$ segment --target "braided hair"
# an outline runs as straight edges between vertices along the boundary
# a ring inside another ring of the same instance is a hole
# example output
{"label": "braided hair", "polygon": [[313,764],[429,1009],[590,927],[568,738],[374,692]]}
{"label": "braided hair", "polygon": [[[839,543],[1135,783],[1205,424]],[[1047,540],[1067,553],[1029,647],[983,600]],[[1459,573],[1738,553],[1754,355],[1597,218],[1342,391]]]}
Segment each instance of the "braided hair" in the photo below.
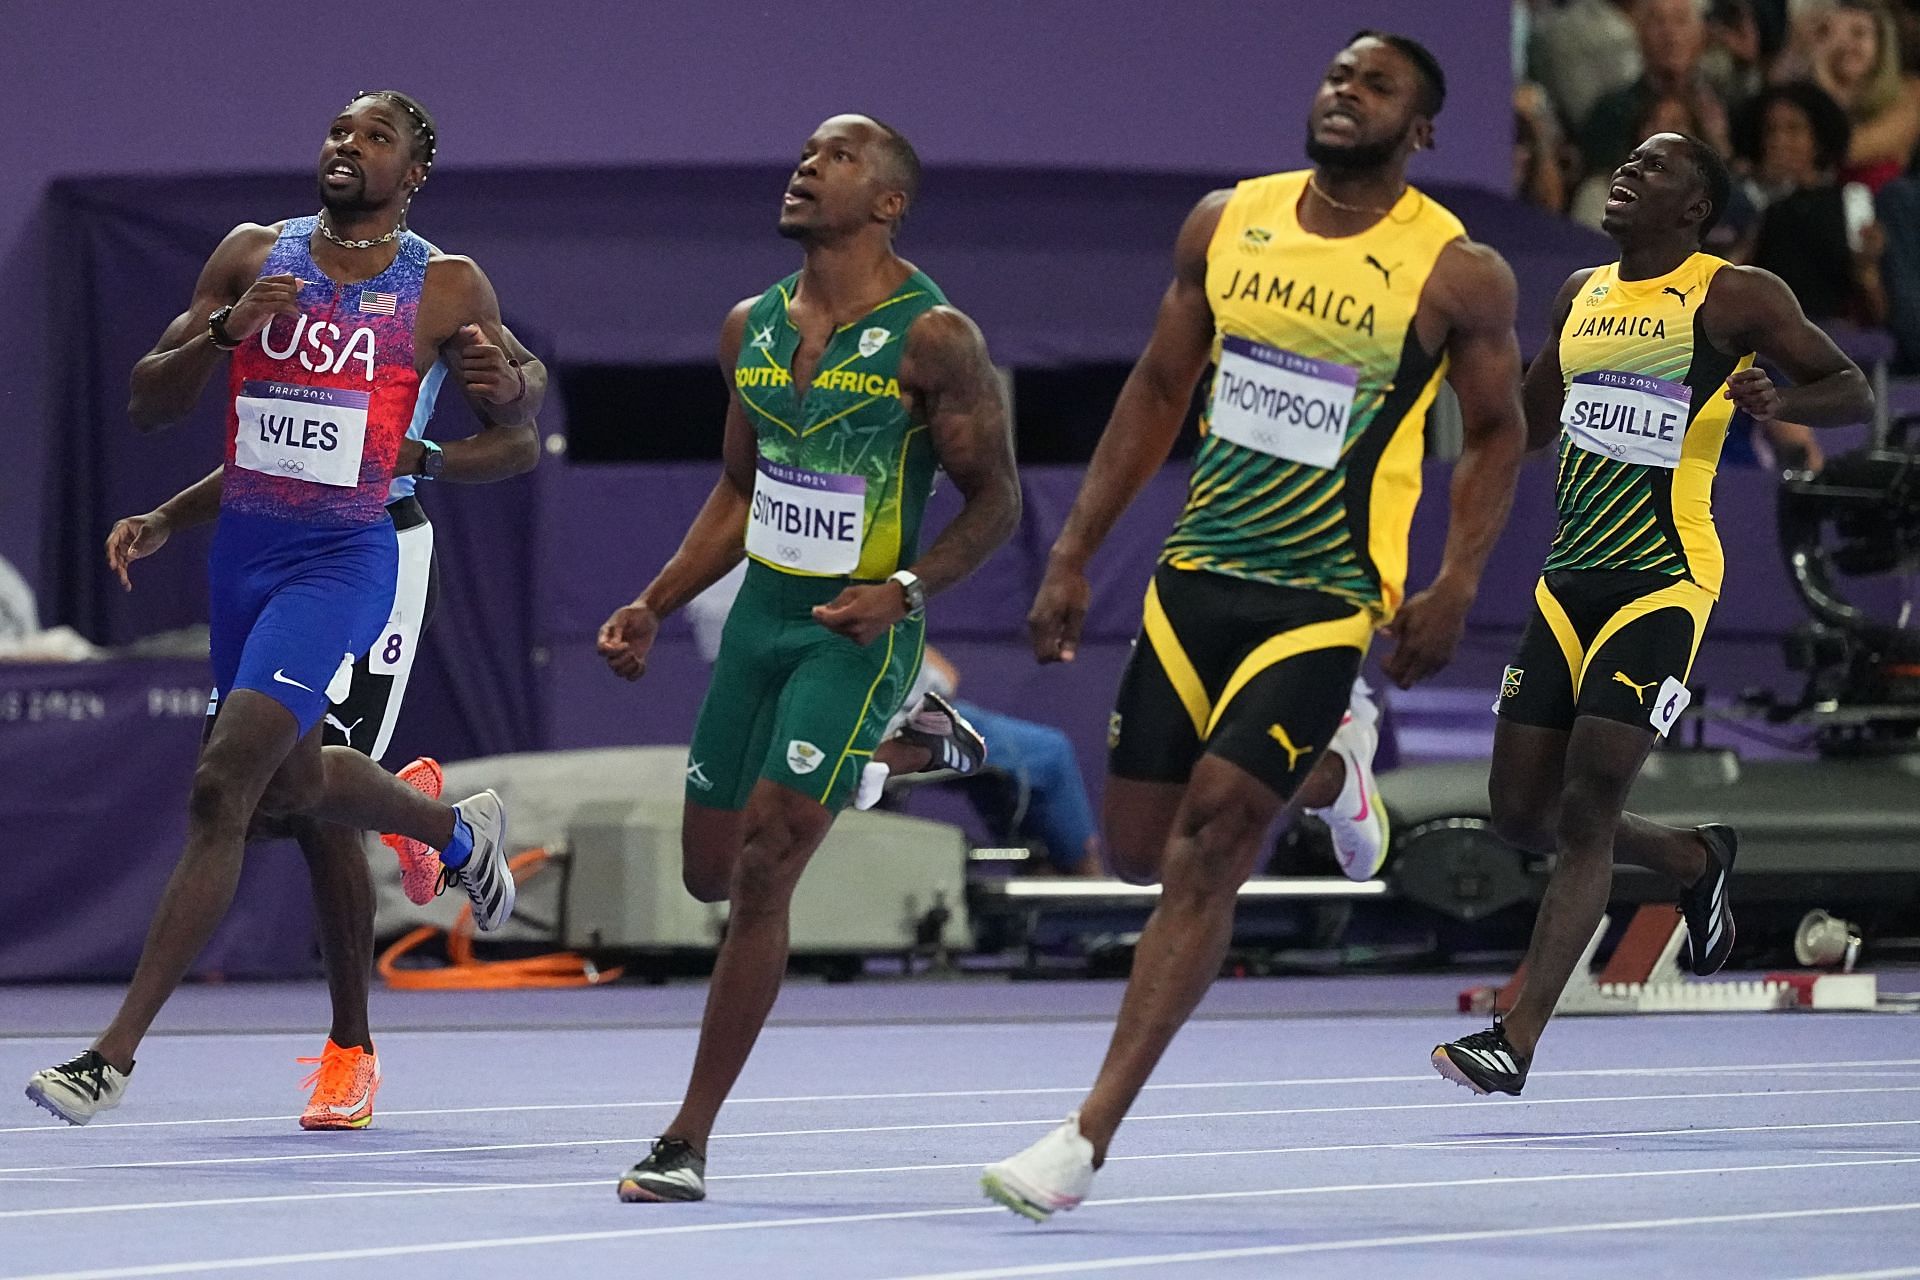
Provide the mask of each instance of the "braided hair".
{"label": "braided hair", "polygon": [[413,155],[430,172],[437,156],[437,131],[433,119],[424,106],[412,96],[397,90],[384,89],[358,92],[353,101],[369,98],[380,98],[391,102],[405,111],[411,120],[413,131]]}

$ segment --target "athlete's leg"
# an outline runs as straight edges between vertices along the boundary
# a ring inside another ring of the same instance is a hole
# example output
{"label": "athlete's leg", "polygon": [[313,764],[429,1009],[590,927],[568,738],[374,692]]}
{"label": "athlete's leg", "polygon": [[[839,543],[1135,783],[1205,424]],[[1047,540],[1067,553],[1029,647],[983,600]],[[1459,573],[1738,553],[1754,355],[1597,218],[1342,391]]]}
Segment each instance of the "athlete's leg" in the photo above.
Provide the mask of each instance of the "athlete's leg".
{"label": "athlete's leg", "polygon": [[1533,725],[1502,717],[1497,719],[1487,788],[1493,830],[1505,842],[1523,850],[1544,856],[1554,852],[1569,731]]}
{"label": "athlete's leg", "polygon": [[1582,714],[1569,735],[1556,835],[1558,857],[1538,913],[1524,966],[1526,976],[1519,997],[1504,1022],[1507,1038],[1517,1053],[1530,1058],[1564,988],[1605,911],[1611,888],[1614,842],[1626,797],[1656,737],[1652,730]]}
{"label": "athlete's leg", "polygon": [[882,742],[876,749],[872,758],[874,763],[886,766],[891,776],[900,777],[925,771],[932,762],[933,753],[931,748],[894,737]]}
{"label": "athlete's leg", "polygon": [[290,818],[291,831],[307,861],[315,904],[321,953],[332,1007],[330,1041],[341,1048],[373,1048],[367,1015],[374,949],[374,895],[361,833],[354,829],[301,817]]}
{"label": "athlete's leg", "polygon": [[1303,809],[1322,809],[1334,805],[1345,786],[1347,771],[1344,759],[1336,752],[1330,751],[1323,754],[1301,787],[1298,795]]}
{"label": "athlete's leg", "polygon": [[746,815],[745,810],[709,808],[689,800],[684,806],[682,827],[683,883],[688,892],[698,901],[712,903],[727,900],[734,869],[744,842]]}
{"label": "athlete's leg", "polygon": [[755,786],[745,813],[744,840],[731,884],[728,928],[716,960],[689,1086],[681,1108],[661,1136],[686,1142],[703,1154],[719,1111],[746,1062],[776,998],[788,959],[790,901],[801,874],[833,823],[833,812],[821,803],[777,783],[763,780]]}
{"label": "athlete's leg", "polygon": [[170,877],[150,927],[136,970],[119,1010],[94,1047],[106,1061],[121,1071],[129,1071],[139,1044],[159,1010],[174,991],[228,909],[238,883],[248,823],[272,775],[294,746],[299,724],[292,713],[269,697],[248,689],[236,689],[227,697],[200,754],[189,796],[187,838],[181,859]]}
{"label": "athlete's leg", "polygon": [[[871,754],[906,693],[920,658],[925,623],[917,619],[899,625],[873,644],[861,647],[808,622],[787,630],[786,644],[795,654],[784,682],[762,679],[775,695],[764,699],[772,731],[754,734],[765,750],[748,795],[732,870],[729,924],[717,957],[686,1098],[661,1140],[703,1153],[716,1117],[754,1045],[781,985],[789,950],[789,906],[795,885],[833,823],[834,816],[852,798],[862,764]],[[643,1165],[628,1173],[621,1195],[630,1196],[629,1183],[645,1184],[651,1180]],[[666,1198],[657,1186],[638,1185],[631,1191],[637,1198]]]}
{"label": "athlete's leg", "polygon": [[321,746],[318,734],[312,734],[286,757],[261,798],[261,807],[274,816],[302,816],[359,830],[379,830],[419,840],[438,850],[445,850],[453,838],[455,819],[453,807],[416,789],[362,753],[349,747]]}
{"label": "athlete's leg", "polygon": [[1105,1061],[1080,1113],[1080,1131],[1092,1143],[1097,1163],[1103,1158],[1115,1131],[1166,1049],[1218,975],[1231,935],[1237,894],[1264,853],[1264,838],[1283,802],[1279,796],[1240,766],[1209,754],[1196,765],[1166,848],[1163,892],[1136,947],[1131,976]]}
{"label": "athlete's leg", "polygon": [[1615,834],[1614,853],[1616,861],[1656,871],[1670,877],[1683,887],[1694,885],[1708,868],[1708,857],[1705,844],[1696,829],[1668,827],[1627,811],[1622,814]]}
{"label": "athlete's leg", "polygon": [[[1205,752],[1195,764],[1173,821],[1164,856],[1162,893],[1135,950],[1133,968],[1106,1059],[1080,1113],[1080,1133],[1091,1143],[1096,1163],[1166,1048],[1217,976],[1231,936],[1238,893],[1266,852],[1267,835],[1284,806],[1289,822],[1300,812],[1296,794],[1341,724],[1371,629],[1370,618],[1344,604],[1303,594],[1282,598],[1272,633],[1245,647],[1210,723]],[[1335,615],[1300,626],[1286,626],[1286,612],[1309,612]]]}
{"label": "athlete's leg", "polygon": [[1102,825],[1105,837],[1107,858],[1114,876],[1134,884],[1159,883],[1176,818],[1188,791],[1188,783],[1148,781],[1108,775],[1102,803]]}

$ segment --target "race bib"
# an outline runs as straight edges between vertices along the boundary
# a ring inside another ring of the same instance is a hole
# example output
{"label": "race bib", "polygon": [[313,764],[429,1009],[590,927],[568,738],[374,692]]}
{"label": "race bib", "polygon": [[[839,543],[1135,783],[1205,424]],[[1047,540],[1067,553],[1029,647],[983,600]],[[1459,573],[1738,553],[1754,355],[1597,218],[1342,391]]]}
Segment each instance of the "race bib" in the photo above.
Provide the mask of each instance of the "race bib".
{"label": "race bib", "polygon": [[1330,469],[1338,464],[1351,418],[1358,373],[1351,367],[1316,359],[1230,335],[1223,338],[1209,414],[1211,433],[1247,448],[1317,468]]}
{"label": "race bib", "polygon": [[1616,371],[1597,371],[1578,374],[1573,378],[1564,401],[1561,422],[1571,441],[1583,450],[1626,463],[1674,470],[1680,462],[1692,391],[1685,384],[1650,376]]}
{"label": "race bib", "polygon": [[1662,738],[1666,737],[1681,714],[1690,703],[1691,693],[1687,686],[1675,678],[1668,677],[1659,690],[1649,717],[1649,722]]}
{"label": "race bib", "polygon": [[866,486],[864,477],[810,471],[761,459],[750,509],[745,545],[749,554],[768,563],[801,572],[830,575],[851,573],[860,562]]}
{"label": "race bib", "polygon": [[235,464],[260,473],[337,487],[353,487],[359,483],[370,400],[369,392],[324,388],[265,381],[246,381],[236,402],[238,425],[235,446]]}

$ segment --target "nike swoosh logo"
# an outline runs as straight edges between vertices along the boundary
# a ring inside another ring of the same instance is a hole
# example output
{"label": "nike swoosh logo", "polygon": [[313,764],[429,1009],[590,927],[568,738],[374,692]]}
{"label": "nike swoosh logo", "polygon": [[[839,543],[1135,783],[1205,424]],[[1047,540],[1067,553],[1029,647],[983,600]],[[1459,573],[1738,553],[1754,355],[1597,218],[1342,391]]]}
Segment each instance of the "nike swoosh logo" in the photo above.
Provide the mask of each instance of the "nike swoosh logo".
{"label": "nike swoosh logo", "polygon": [[366,1091],[357,1100],[349,1104],[329,1104],[328,1110],[334,1114],[342,1116],[351,1116],[368,1103],[369,1095]]}
{"label": "nike swoosh logo", "polygon": [[272,677],[274,681],[292,686],[308,692],[316,692],[312,688],[285,675],[283,669],[276,669]]}
{"label": "nike swoosh logo", "polygon": [[1370,797],[1366,786],[1362,782],[1361,789],[1361,807],[1354,820],[1362,823],[1368,819],[1370,812]]}

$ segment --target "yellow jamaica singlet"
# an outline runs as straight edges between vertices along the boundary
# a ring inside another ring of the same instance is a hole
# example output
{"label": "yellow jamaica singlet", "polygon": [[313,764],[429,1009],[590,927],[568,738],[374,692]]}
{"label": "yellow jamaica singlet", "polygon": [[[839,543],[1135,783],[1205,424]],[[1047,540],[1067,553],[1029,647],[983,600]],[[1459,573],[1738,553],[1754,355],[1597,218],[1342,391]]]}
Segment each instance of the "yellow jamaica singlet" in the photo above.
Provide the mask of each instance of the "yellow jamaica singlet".
{"label": "yellow jamaica singlet", "polygon": [[1163,564],[1324,593],[1351,601],[1385,620],[1402,602],[1408,532],[1421,487],[1425,416],[1446,367],[1445,355],[1424,352],[1412,326],[1422,290],[1444,247],[1465,234],[1456,216],[1411,186],[1376,225],[1359,234],[1328,239],[1303,230],[1296,214],[1310,174],[1296,171],[1242,181],[1224,208],[1207,253],[1206,290],[1215,321],[1214,374],[1185,508],[1164,547]]}
{"label": "yellow jamaica singlet", "polygon": [[1734,405],[1721,392],[1729,375],[1752,364],[1752,355],[1731,356],[1712,347],[1699,320],[1702,303],[1724,260],[1696,252],[1673,271],[1657,278],[1623,282],[1614,263],[1595,269],[1573,301],[1558,346],[1565,389],[1557,484],[1558,528],[1544,570],[1648,571],[1686,579],[1717,596],[1723,579],[1723,557],[1710,509],[1711,488]]}

